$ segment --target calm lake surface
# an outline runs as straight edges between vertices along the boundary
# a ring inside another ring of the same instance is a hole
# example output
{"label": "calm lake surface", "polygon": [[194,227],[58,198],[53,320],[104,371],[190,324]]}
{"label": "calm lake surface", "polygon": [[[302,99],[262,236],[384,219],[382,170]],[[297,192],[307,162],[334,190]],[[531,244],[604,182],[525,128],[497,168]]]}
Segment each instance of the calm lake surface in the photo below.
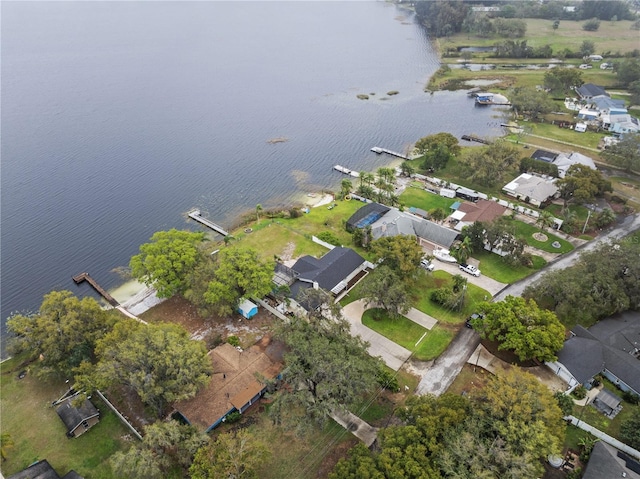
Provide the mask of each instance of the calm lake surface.
{"label": "calm lake surface", "polygon": [[[401,151],[423,136],[441,131],[486,136],[500,135],[498,111],[475,107],[463,92],[423,93],[423,88],[439,61],[424,31],[407,11],[383,2],[3,2],[2,6],[1,280],[2,324],[11,312],[37,310],[44,294],[53,289],[69,289],[80,295],[93,294],[87,285],[77,288],[70,277],[85,270],[108,290],[123,282],[113,269],[125,265],[155,231],[173,228],[200,228],[186,220],[185,212],[196,206],[221,225],[229,225],[240,213],[260,203],[267,207],[286,204],[311,191],[335,187],[342,177],[331,169],[336,164],[370,172],[392,160],[369,151],[374,145]],[[356,99],[358,93],[375,93],[368,102]],[[268,144],[275,137],[288,137],[286,143]],[[389,90],[398,90],[400,94],[383,100]]]}

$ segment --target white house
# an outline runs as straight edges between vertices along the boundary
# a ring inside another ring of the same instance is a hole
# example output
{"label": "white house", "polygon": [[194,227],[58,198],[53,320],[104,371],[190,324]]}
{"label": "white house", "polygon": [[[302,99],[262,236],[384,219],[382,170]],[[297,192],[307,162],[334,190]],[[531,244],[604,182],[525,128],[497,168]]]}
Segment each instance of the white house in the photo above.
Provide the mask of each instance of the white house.
{"label": "white house", "polygon": [[557,196],[558,189],[553,180],[529,173],[523,173],[503,187],[502,190],[507,194],[538,207]]}

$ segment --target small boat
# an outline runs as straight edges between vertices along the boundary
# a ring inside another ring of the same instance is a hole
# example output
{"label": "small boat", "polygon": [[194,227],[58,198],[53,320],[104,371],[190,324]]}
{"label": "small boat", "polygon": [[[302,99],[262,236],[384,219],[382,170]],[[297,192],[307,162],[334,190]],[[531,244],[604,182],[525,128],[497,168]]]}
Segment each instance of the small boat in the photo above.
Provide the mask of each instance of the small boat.
{"label": "small boat", "polygon": [[433,251],[433,256],[438,260],[444,262],[451,263],[455,263],[458,261],[452,255],[451,257],[450,251],[446,249],[438,249]]}

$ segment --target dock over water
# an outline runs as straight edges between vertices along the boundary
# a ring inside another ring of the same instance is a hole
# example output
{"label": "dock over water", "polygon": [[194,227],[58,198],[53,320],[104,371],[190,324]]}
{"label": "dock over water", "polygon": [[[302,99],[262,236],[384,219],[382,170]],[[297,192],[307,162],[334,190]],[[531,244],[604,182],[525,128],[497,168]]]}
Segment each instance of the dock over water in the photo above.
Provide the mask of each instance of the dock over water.
{"label": "dock over water", "polygon": [[72,277],[73,281],[77,284],[79,284],[86,281],[93,287],[95,291],[99,293],[111,306],[118,307],[119,305],[118,301],[114,298],[95,281],[87,272],[84,272],[79,274]]}
{"label": "dock over water", "polygon": [[393,156],[407,160],[411,160],[415,157],[411,157],[398,152],[379,147],[375,147],[371,148],[371,151],[377,154],[380,154],[385,153],[389,155]]}
{"label": "dock over water", "polygon": [[230,234],[220,226],[205,218],[201,214],[200,210],[195,209],[187,214],[192,219],[206,226],[215,231],[221,235],[226,237]]}
{"label": "dock over water", "polygon": [[349,175],[355,177],[359,177],[359,173],[356,171],[354,171],[340,165],[335,165],[333,168],[341,173]]}

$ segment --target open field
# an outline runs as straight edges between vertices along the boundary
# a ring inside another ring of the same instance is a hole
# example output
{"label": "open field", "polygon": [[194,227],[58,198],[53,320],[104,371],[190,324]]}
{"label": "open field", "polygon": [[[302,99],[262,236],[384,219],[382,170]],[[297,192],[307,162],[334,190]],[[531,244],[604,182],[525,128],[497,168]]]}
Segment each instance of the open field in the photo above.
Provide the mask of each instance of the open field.
{"label": "open field", "polygon": [[[632,21],[620,21],[614,22],[602,21],[598,30],[593,32],[583,31],[582,26],[584,21],[561,20],[558,29],[553,31],[553,20],[526,18],[527,28],[525,38],[530,46],[537,47],[549,44],[552,48],[554,53],[567,48],[573,51],[578,51],[583,41],[588,40],[593,41],[596,46],[596,53],[601,54],[606,57],[605,52],[617,53],[623,53],[631,51],[638,46],[638,31],[630,29]],[[491,46],[506,39],[495,36],[483,38],[465,33],[461,33],[450,36],[446,39],[438,39],[438,48],[442,53],[448,49],[466,46]]]}
{"label": "open field", "polygon": [[414,207],[422,209],[426,211],[430,211],[436,208],[442,208],[447,214],[451,212],[450,207],[456,201],[453,199],[444,197],[434,194],[423,189],[415,188],[408,188],[400,195],[400,199],[406,207]]}
{"label": "open field", "polygon": [[[403,316],[395,319],[390,318],[384,310],[374,309],[366,310],[362,318],[362,323],[366,326],[407,349],[413,352],[413,358],[423,361],[431,360],[437,357],[442,353],[453,338],[453,333],[446,329],[436,326],[430,331]],[[416,344],[426,332],[426,335],[416,347]]]}
{"label": "open field", "polygon": [[108,462],[108,458],[117,451],[126,449],[131,436],[114,414],[96,397],[91,399],[101,413],[101,421],[80,437],[71,439],[66,438],[66,429],[51,404],[65,392],[68,386],[62,381],[43,381],[28,373],[24,379],[17,379],[18,373],[23,370],[29,371],[29,366],[19,366],[22,358],[18,357],[2,363],[2,396],[0,400],[1,426],[2,433],[9,433],[15,445],[7,450],[7,460],[2,462],[2,472],[6,475],[16,473],[38,460],[46,459],[62,476],[72,469],[88,479],[115,479]]}

